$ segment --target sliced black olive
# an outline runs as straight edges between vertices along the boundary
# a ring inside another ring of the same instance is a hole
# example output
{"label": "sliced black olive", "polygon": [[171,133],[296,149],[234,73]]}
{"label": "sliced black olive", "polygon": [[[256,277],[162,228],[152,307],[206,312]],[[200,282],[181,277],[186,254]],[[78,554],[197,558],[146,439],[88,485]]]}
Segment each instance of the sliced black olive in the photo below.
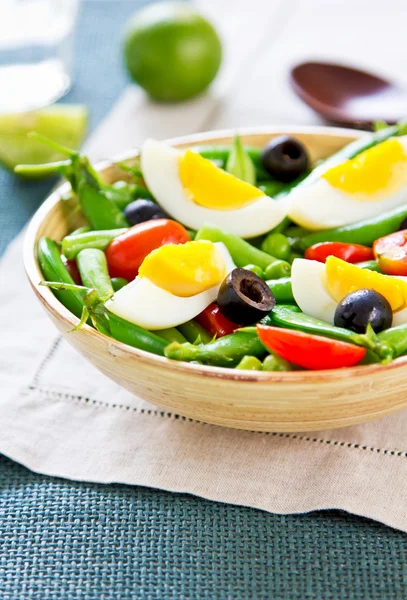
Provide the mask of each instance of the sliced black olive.
{"label": "sliced black olive", "polygon": [[387,299],[381,294],[371,289],[362,289],[350,293],[339,303],[336,309],[334,317],[334,325],[345,328],[358,333],[365,333],[367,325],[370,324],[375,332],[377,333],[391,327],[393,316],[391,307]]}
{"label": "sliced black olive", "polygon": [[407,229],[407,217],[401,221],[399,228],[399,231],[402,231]]}
{"label": "sliced black olive", "polygon": [[291,182],[308,169],[309,163],[309,159],[307,151],[301,143],[295,139],[288,136],[279,136],[266,145],[261,154],[261,161],[262,165],[267,172],[275,178],[284,182]]}
{"label": "sliced black olive", "polygon": [[124,215],[132,225],[138,224],[146,221],[155,219],[168,218],[168,215],[155,203],[147,199],[137,199],[128,204],[124,210]]}
{"label": "sliced black olive", "polygon": [[240,325],[249,325],[254,323],[268,314],[274,307],[276,302],[273,294],[267,285],[261,278],[251,271],[241,268],[236,268],[228,274],[222,283],[219,290],[217,300],[221,313],[228,319],[233,322]]}

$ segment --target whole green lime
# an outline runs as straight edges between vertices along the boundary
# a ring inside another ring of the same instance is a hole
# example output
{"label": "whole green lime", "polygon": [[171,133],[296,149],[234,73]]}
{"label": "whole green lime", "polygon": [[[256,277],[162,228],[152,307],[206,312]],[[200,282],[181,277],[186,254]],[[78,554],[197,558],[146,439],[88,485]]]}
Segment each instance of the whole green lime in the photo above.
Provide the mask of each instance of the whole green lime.
{"label": "whole green lime", "polygon": [[212,82],[218,71],[221,64],[222,54],[221,42],[217,33],[211,24],[191,7],[183,3],[166,2],[152,5],[140,10],[130,21],[126,29],[124,51],[126,66],[133,79],[153,98],[159,101],[174,102],[188,99],[200,93]]}

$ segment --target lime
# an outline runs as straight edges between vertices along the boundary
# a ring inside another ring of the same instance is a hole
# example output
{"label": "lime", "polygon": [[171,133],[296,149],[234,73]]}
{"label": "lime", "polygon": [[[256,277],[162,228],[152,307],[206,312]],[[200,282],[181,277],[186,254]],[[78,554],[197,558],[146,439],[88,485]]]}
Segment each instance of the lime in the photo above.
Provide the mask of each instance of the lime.
{"label": "lime", "polygon": [[124,52],[126,65],[131,76],[154,99],[166,102],[175,102],[185,100],[199,94],[212,82],[220,67],[222,56],[222,45],[217,33],[211,24],[191,7],[183,3],[167,2],[152,5],[140,10],[130,21],[125,32]]}
{"label": "lime", "polygon": [[40,164],[65,159],[64,155],[32,138],[27,137],[27,133],[34,130],[60,144],[74,149],[78,149],[85,136],[87,124],[87,108],[82,105],[76,105],[60,104],[25,113],[17,113],[0,115],[0,162],[12,170],[17,164]]}

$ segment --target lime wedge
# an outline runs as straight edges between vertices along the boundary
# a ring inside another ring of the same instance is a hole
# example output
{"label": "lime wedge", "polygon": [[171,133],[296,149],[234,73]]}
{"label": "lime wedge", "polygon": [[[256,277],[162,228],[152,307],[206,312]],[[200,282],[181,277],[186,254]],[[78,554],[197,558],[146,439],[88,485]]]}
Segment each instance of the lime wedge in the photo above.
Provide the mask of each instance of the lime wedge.
{"label": "lime wedge", "polygon": [[25,113],[17,113],[0,115],[0,162],[12,171],[17,164],[39,164],[63,160],[66,156],[34,139],[26,136],[31,131],[35,131],[51,139],[61,145],[77,150],[85,136],[87,125],[87,108],[82,105],[74,105],[60,104]]}

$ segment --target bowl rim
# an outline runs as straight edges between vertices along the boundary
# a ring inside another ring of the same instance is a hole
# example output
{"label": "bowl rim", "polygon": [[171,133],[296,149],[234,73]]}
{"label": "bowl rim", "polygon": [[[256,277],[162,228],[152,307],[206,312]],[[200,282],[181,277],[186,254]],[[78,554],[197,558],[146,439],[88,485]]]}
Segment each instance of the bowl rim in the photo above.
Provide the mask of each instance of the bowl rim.
{"label": "bowl rim", "polygon": [[[267,371],[239,371],[225,367],[191,364],[187,362],[172,360],[128,345],[106,336],[86,324],[81,331],[98,339],[103,343],[108,343],[111,354],[123,355],[136,358],[146,363],[176,370],[180,373],[188,373],[204,377],[211,377],[226,380],[248,382],[274,383],[291,385],[300,383],[309,384],[321,383],[321,381],[338,382],[350,376],[368,376],[407,365],[407,356],[398,358],[385,365],[379,363],[339,369],[277,372]],[[45,309],[67,325],[68,331],[74,328],[80,320],[57,299],[49,288],[39,285],[42,275],[37,261],[36,242],[37,231],[51,209],[58,204],[62,196],[70,190],[70,184],[65,182],[55,188],[45,199],[31,218],[24,238],[23,251],[23,261],[27,277],[34,291],[44,305]],[[168,145],[179,146],[197,145],[233,137],[237,132],[242,136],[297,134],[316,136],[330,136],[357,139],[368,132],[329,126],[283,126],[267,126],[218,130],[166,139]],[[141,152],[137,149],[132,149],[116,156],[109,160],[104,160],[96,163],[95,167],[96,171],[105,171],[116,163],[136,158]]]}

